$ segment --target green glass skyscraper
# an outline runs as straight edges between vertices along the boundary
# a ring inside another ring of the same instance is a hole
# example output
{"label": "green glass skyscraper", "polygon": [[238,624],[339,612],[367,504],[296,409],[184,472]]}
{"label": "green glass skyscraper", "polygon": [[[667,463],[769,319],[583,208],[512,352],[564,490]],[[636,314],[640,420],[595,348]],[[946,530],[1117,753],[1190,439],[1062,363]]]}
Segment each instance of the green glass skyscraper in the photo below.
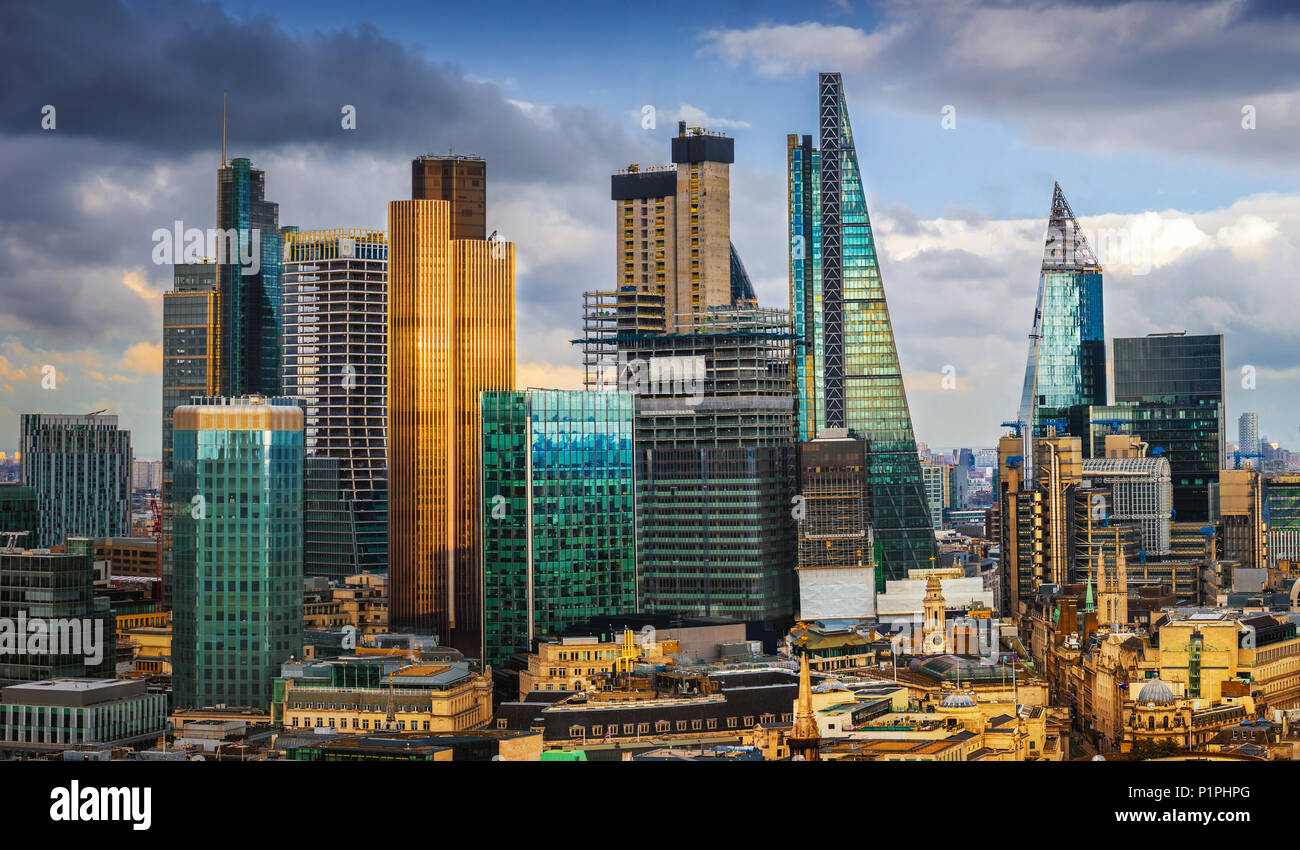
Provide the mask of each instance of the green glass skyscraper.
{"label": "green glass skyscraper", "polygon": [[218,244],[218,283],[220,311],[220,384],[223,397],[251,394],[278,395],[280,391],[282,312],[281,279],[282,244],[278,204],[265,200],[265,172],[253,168],[249,159],[237,158],[219,168],[217,200]]}
{"label": "green glass skyscraper", "polygon": [[302,652],[304,412],[295,399],[254,397],[230,399],[206,398],[176,408],[173,415],[174,681],[175,706],[183,708],[226,704],[267,708],[270,704],[272,683],[284,661]]}
{"label": "green glass skyscraper", "polygon": [[909,569],[931,567],[936,548],[911,421],[840,74],[819,74],[820,149],[813,149],[811,136],[788,136],[791,311],[798,336],[794,368],[797,385],[798,439],[810,441],[824,428],[847,429],[853,437],[868,441],[868,479],[872,521],[884,579],[905,578]]}
{"label": "green glass skyscraper", "polygon": [[592,617],[636,612],[635,521],[633,462],[633,396],[623,392],[530,390],[483,392],[483,619],[486,662],[500,666],[512,653],[528,651],[533,637],[560,634],[569,626]]}

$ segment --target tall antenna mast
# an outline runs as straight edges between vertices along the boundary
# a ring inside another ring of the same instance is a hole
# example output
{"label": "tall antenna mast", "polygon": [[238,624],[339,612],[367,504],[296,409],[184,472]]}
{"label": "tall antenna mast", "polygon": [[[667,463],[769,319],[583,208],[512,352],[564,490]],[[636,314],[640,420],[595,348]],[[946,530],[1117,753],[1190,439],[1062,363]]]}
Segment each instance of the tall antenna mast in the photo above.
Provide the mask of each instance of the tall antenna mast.
{"label": "tall antenna mast", "polygon": [[227,93],[223,91],[222,131],[221,168],[227,167],[226,148],[227,111]]}

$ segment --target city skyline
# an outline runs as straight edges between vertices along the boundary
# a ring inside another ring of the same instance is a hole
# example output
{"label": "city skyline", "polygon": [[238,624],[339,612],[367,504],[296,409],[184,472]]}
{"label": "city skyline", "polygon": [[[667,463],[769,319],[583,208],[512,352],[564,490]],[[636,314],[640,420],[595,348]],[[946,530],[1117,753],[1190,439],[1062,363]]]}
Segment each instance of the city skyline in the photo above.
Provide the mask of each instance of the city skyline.
{"label": "city skyline", "polygon": [[[1236,823],[1287,817],[1265,770],[1218,780],[1216,763],[1300,762],[1300,448],[1300,365],[1291,289],[1300,255],[1300,12],[1274,0],[823,0],[790,8],[765,0],[627,7],[594,0],[478,6],[398,0],[355,8],[334,0],[44,0],[13,9],[0,36],[0,307],[0,761],[39,762],[79,777],[14,805],[20,820],[122,821],[172,834],[195,824],[204,781],[162,782],[145,763],[186,761],[384,764],[386,774],[431,762],[884,762],[891,775],[977,763],[1118,763],[1113,779],[1083,784],[1096,822]],[[790,796],[742,781],[706,788],[728,822],[769,821],[762,808]],[[496,796],[523,825],[531,803],[571,802],[582,786],[542,780]],[[246,796],[283,822],[284,798],[252,768]],[[919,785],[890,814],[922,824],[935,796]],[[1018,808],[1051,830],[1060,807],[1040,799]],[[80,777],[87,761],[118,763],[112,783]],[[984,782],[975,805],[1007,804],[1008,789]],[[1156,760],[1208,778],[1145,777]],[[336,843],[363,818],[320,827]]]}
{"label": "city skyline", "polygon": [[[161,304],[173,270],[151,261],[158,229],[214,227],[212,168],[220,163],[220,91],[229,91],[228,158],[248,157],[266,176],[266,195],[281,204],[281,224],[310,229],[348,225],[383,229],[387,199],[405,197],[410,157],[451,147],[495,162],[489,226],[519,245],[519,386],[579,387],[582,367],[567,341],[577,334],[581,292],[613,283],[605,179],[630,162],[657,162],[678,119],[734,137],[732,237],[763,304],[786,304],[784,136],[816,120],[805,92],[818,71],[843,65],[849,110],[859,118],[859,151],[917,440],[933,445],[990,445],[1018,399],[1004,374],[1020,370],[1043,231],[1042,197],[1053,179],[1066,186],[1086,233],[1129,234],[1148,274],[1100,256],[1107,273],[1107,338],[1178,330],[1225,334],[1226,419],[1257,410],[1263,431],[1286,446],[1300,411],[1300,372],[1287,361],[1285,316],[1270,310],[1297,255],[1296,172],[1279,157],[1278,139],[1294,130],[1274,94],[1296,84],[1295,69],[1268,64],[1281,54],[1265,7],[1190,4],[1181,47],[1215,36],[1259,40],[1251,62],[1176,113],[1162,112],[1150,90],[1094,94],[1061,119],[1063,131],[1091,117],[1094,137],[1047,130],[1031,96],[1019,103],[977,94],[954,73],[964,62],[994,82],[1030,72],[1037,48],[994,60],[945,27],[953,58],[932,74],[899,59],[917,22],[898,7],[812,10],[792,17],[773,8],[730,7],[687,23],[645,22],[696,68],[727,76],[730,88],[705,80],[709,73],[613,74],[598,86],[576,89],[569,77],[578,65],[616,62],[608,47],[594,45],[591,56],[541,67],[535,50],[484,49],[481,34],[455,44],[417,24],[399,29],[387,10],[375,10],[374,29],[360,29],[328,2],[314,23],[327,33],[301,32],[289,4],[270,20],[269,39],[329,80],[315,47],[337,46],[329,66],[364,71],[384,97],[316,86],[285,115],[272,115],[267,97],[199,56],[182,58],[183,98],[166,94],[161,133],[128,102],[84,105],[72,80],[49,79],[33,104],[6,98],[0,143],[14,172],[3,219],[12,276],[0,325],[0,448],[14,449],[20,412],[80,413],[108,407],[131,432],[138,456],[159,456]],[[1066,4],[1047,13],[1003,9],[1039,34],[1045,51],[1071,21],[1093,34],[1130,22],[1128,69],[1155,55],[1140,39],[1155,26],[1135,3],[1090,10]],[[152,15],[124,5],[121,20],[84,11],[69,17],[105,28],[141,26],[170,35],[190,17],[247,32],[256,22],[215,8],[179,5]],[[501,42],[524,42],[523,26],[552,32],[557,25],[519,11]],[[35,12],[18,22],[14,37],[35,41],[51,22]],[[564,38],[591,41],[614,24],[595,16]],[[105,53],[90,49],[84,61],[111,81],[117,73]],[[1075,52],[1053,59],[1052,75],[1084,67]],[[26,205],[25,178],[48,182],[35,208]],[[1139,136],[1132,128],[1148,120],[1186,130]],[[988,22],[989,10],[964,9],[957,17],[973,29]],[[58,109],[54,131],[39,126],[44,102]],[[59,374],[53,398],[40,381],[48,364]],[[357,130],[342,129],[340,112],[353,106]],[[1243,106],[1257,109],[1256,130],[1244,129]],[[655,129],[644,129],[645,106],[653,107]],[[38,246],[40,254],[12,254],[18,245]],[[375,55],[409,58],[400,69]],[[815,50],[833,42],[863,49]]]}

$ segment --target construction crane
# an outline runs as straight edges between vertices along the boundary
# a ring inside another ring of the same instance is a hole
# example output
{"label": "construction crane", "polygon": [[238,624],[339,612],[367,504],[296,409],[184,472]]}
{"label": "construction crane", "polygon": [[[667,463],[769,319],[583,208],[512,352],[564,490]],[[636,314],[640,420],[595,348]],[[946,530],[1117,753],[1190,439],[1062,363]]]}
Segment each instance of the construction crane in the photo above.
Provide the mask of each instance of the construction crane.
{"label": "construction crane", "polygon": [[1016,469],[1024,460],[1023,456],[1011,456],[1007,458],[1006,464],[1009,469]]}
{"label": "construction crane", "polygon": [[1113,431],[1128,423],[1124,420],[1116,419],[1094,419],[1090,421],[1092,425],[1099,425],[1108,427]]}
{"label": "construction crane", "polygon": [[1068,420],[1063,418],[1055,418],[1051,419],[1045,419],[1040,421],[1041,426],[1054,428],[1057,435],[1064,435],[1068,430]]}
{"label": "construction crane", "polygon": [[1022,430],[1026,423],[1022,420],[1018,420],[1014,421],[1001,422],[1000,427],[1006,428],[1010,428],[1014,430],[1014,435],[1017,439],[1022,437]]}
{"label": "construction crane", "polygon": [[101,414],[107,412],[108,408],[104,409],[97,410],[87,414],[87,416],[93,416]]}
{"label": "construction crane", "polygon": [[[1241,469],[1241,458],[1262,458],[1264,456],[1258,452],[1243,452],[1238,450],[1233,452],[1234,462],[1234,469]],[[1248,464],[1247,468],[1251,468]]]}

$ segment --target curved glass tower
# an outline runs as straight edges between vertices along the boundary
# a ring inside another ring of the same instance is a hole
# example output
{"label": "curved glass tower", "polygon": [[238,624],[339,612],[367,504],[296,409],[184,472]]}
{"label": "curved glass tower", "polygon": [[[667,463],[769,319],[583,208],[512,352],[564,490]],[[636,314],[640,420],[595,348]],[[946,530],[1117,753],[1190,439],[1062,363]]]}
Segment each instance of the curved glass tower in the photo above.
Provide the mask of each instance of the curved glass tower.
{"label": "curved glass tower", "polygon": [[909,569],[932,568],[936,547],[911,421],[840,74],[819,74],[820,150],[813,150],[810,137],[788,136],[791,309],[799,338],[795,358],[799,440],[812,441],[823,428],[842,429],[868,442],[868,481],[871,518],[884,579],[905,578]]}
{"label": "curved glass tower", "polygon": [[284,661],[302,654],[303,626],[303,501],[304,415],[295,398],[254,396],[237,398],[198,398],[174,410],[172,491],[175,601],[173,650],[175,706],[191,708],[223,704],[260,707],[270,706],[272,682]]}

